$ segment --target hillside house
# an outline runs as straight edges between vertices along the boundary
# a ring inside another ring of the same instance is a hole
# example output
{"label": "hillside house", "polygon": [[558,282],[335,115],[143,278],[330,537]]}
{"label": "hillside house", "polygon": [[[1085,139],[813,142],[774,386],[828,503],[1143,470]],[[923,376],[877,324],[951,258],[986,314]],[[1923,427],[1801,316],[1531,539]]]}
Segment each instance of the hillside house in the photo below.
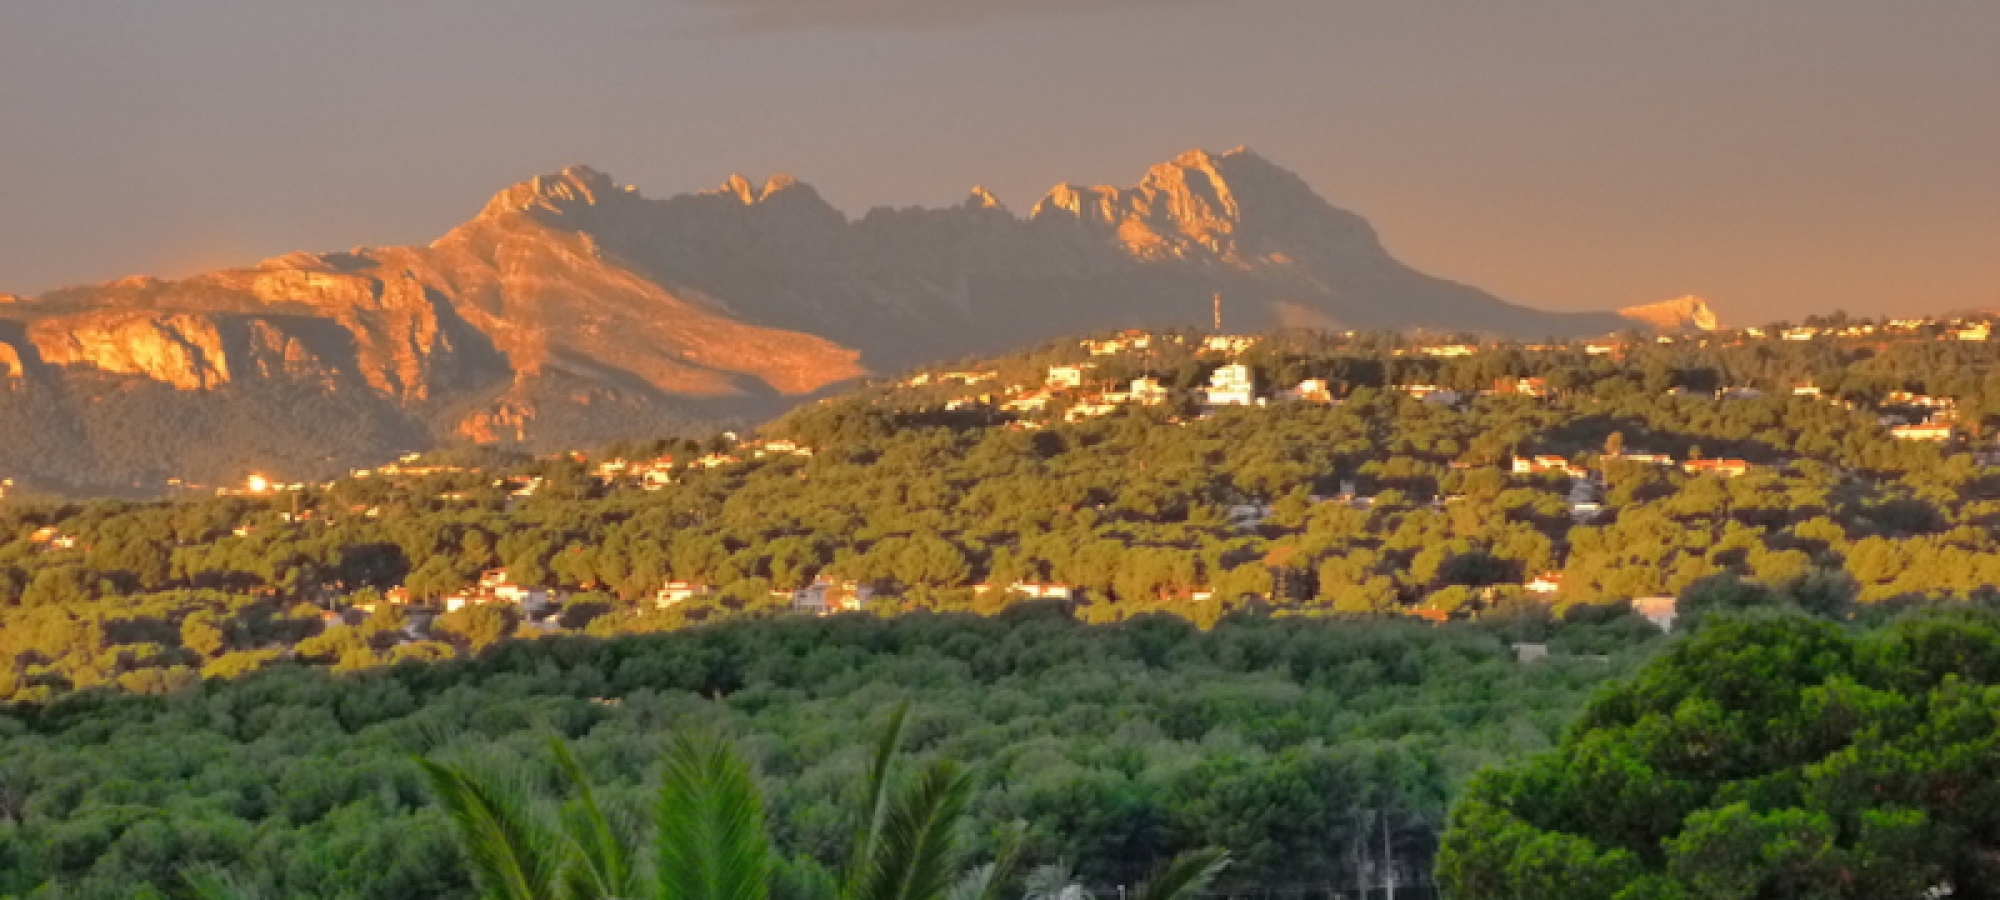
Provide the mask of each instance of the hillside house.
{"label": "hillside house", "polygon": [[1295,388],[1282,391],[1278,395],[1281,400],[1296,402],[1304,402],[1324,405],[1333,403],[1330,387],[1326,379],[1316,378],[1302,379]]}
{"label": "hillside house", "polygon": [[1547,572],[1536,576],[1523,584],[1523,589],[1530,593],[1546,595],[1556,593],[1560,590],[1562,582],[1562,576],[1560,572]]}
{"label": "hillside house", "polygon": [[1597,484],[1589,478],[1578,478],[1573,481],[1566,501],[1573,521],[1583,525],[1596,520],[1605,509],[1599,501]]}
{"label": "hillside house", "polygon": [[836,582],[829,578],[822,576],[803,588],[791,593],[791,609],[795,612],[823,616],[841,612],[853,612],[865,608],[875,595],[875,586],[849,581]]}
{"label": "hillside house", "polygon": [[1990,321],[1979,321],[1957,329],[1955,333],[1956,337],[1959,341],[1986,341],[1990,339],[1992,331],[1992,325]]}
{"label": "hillside house", "polygon": [[654,597],[656,608],[665,610],[697,597],[711,596],[714,592],[712,586],[702,582],[674,581],[664,585],[656,591]]}
{"label": "hillside house", "polygon": [[522,585],[513,579],[505,567],[486,570],[473,588],[443,597],[443,604],[447,612],[459,610],[466,607],[499,603],[514,606],[529,618],[540,618],[555,607],[555,598],[549,589]]}
{"label": "hillside house", "polygon": [[1272,509],[1269,505],[1253,504],[1239,504],[1226,507],[1225,516],[1228,526],[1241,530],[1253,530],[1266,522],[1272,513]]}
{"label": "hillside house", "polygon": [[1462,344],[1425,346],[1419,349],[1423,354],[1440,358],[1455,358],[1471,356],[1478,352],[1478,348],[1474,345]]}
{"label": "hillside house", "polygon": [[1891,434],[1894,439],[1912,441],[1945,442],[1951,440],[1954,435],[1954,428],[1948,424],[1934,423],[1893,425],[1890,429]]}
{"label": "hillside house", "polygon": [[1052,390],[1063,390],[1081,388],[1089,371],[1095,368],[1095,364],[1083,363],[1078,365],[1052,366],[1048,369],[1045,385]]}
{"label": "hillside house", "polygon": [[76,548],[77,540],[74,536],[63,533],[53,526],[44,526],[31,533],[28,540],[31,545],[40,546],[44,551],[65,550]]}
{"label": "hillside house", "polygon": [[1130,350],[1146,350],[1150,348],[1152,340],[1151,336],[1143,333],[1127,332],[1115,338],[1098,340],[1082,340],[1079,345],[1094,356],[1111,356]]}
{"label": "hillside house", "polygon": [[1747,473],[1751,468],[1751,464],[1741,459],[1725,458],[1723,459],[1711,459],[1689,460],[1681,464],[1683,471],[1689,475],[1714,474],[1724,477],[1735,477]]}
{"label": "hillside house", "polygon": [[1396,385],[1397,389],[1422,402],[1442,406],[1456,406],[1464,400],[1464,395],[1458,391],[1429,384]]}
{"label": "hillside house", "polygon": [[814,450],[789,439],[780,439],[745,445],[751,450],[753,458],[764,458],[768,456],[793,456],[810,458],[814,454]]}
{"label": "hillside house", "polygon": [[[1055,600],[1073,600],[1074,590],[1069,584],[1051,582],[1047,583],[1038,582],[1016,581],[1005,588],[1005,592],[1030,599]],[[991,592],[993,588],[992,584],[980,583],[973,586],[974,594],[983,594]]]}
{"label": "hillside house", "polygon": [[1573,465],[1564,457],[1548,454],[1542,454],[1531,457],[1516,456],[1512,458],[1511,471],[1515,474],[1526,475],[1553,472],[1573,478],[1583,478],[1588,476],[1588,471],[1581,467]]}
{"label": "hillside house", "polygon": [[1899,390],[1890,392],[1884,396],[1884,405],[1914,407],[1933,410],[1938,410],[1956,408],[1956,399],[1948,396],[1936,396]]}
{"label": "hillside house", "polygon": [[1116,411],[1121,404],[1124,394],[1106,394],[1095,398],[1086,398],[1070,406],[1064,413],[1064,421],[1073,422],[1108,415]]}
{"label": "hillside house", "polygon": [[1232,355],[1239,354],[1246,350],[1255,344],[1257,339],[1251,336],[1229,335],[1209,335],[1203,342],[1203,350],[1224,353]]}
{"label": "hillside house", "polygon": [[1205,390],[1205,403],[1214,407],[1227,406],[1254,406],[1257,401],[1254,372],[1248,366],[1237,363],[1220,367],[1211,374],[1211,386]]}
{"label": "hillside house", "polygon": [[478,588],[498,601],[514,605],[531,612],[547,608],[552,602],[552,593],[546,588],[523,585],[514,580],[505,567],[489,570],[481,575]]}
{"label": "hillside house", "polygon": [[1171,394],[1155,377],[1143,377],[1131,380],[1128,395],[1131,401],[1143,405],[1159,405],[1167,402]]}
{"label": "hillside house", "polygon": [[1677,616],[1677,599],[1672,596],[1651,596],[1633,599],[1632,605],[1635,612],[1650,621],[1663,632],[1671,632]]}
{"label": "hillside house", "polygon": [[1547,398],[1552,392],[1545,378],[1534,377],[1496,378],[1492,391],[1497,394],[1527,396],[1539,398]]}
{"label": "hillside house", "polygon": [[1038,390],[1025,393],[1002,404],[1003,410],[1020,412],[1031,411],[1038,412],[1046,410],[1051,397],[1047,391]]}

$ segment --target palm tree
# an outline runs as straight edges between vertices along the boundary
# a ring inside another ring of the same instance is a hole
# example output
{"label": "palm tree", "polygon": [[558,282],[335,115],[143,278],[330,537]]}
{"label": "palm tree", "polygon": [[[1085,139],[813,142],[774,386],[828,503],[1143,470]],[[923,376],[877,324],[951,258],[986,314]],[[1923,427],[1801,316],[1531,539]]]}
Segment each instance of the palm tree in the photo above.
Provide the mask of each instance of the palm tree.
{"label": "palm tree", "polygon": [[[746,762],[724,738],[675,736],[664,757],[661,788],[651,812],[651,853],[640,854],[637,830],[602,808],[568,746],[557,739],[550,743],[568,794],[555,817],[517,782],[484,777],[460,767],[426,759],[418,760],[437,798],[453,822],[483,900],[766,900],[775,858],[769,843],[761,795]],[[827,900],[995,900],[1011,869],[1012,848],[994,863],[965,872],[957,832],[972,795],[972,778],[960,765],[942,760],[932,762],[899,790],[894,771],[908,710],[899,706],[875,747],[853,846],[839,878],[821,886]]]}
{"label": "palm tree", "polygon": [[[602,807],[567,743],[555,738],[549,743],[567,794],[554,805],[515,779],[493,777],[427,758],[416,760],[452,823],[482,900],[767,900],[775,858],[769,842],[762,799],[748,765],[726,739],[683,735],[672,738],[663,761],[662,783],[651,812],[650,853],[644,853],[639,827]],[[1018,855],[1018,830],[993,862],[967,870],[958,834],[972,795],[971,775],[953,761],[934,760],[898,790],[894,770],[908,709],[899,706],[874,750],[852,848],[839,876],[818,886],[821,900],[999,900]],[[1179,857],[1143,888],[1137,900],[1191,900],[1228,861],[1219,850]],[[222,872],[198,871],[187,878],[199,900],[257,900],[257,892]],[[1045,900],[1089,900],[1085,894]]]}
{"label": "palm tree", "polygon": [[[1220,849],[1210,848],[1181,854],[1137,888],[1133,900],[1192,900],[1208,887],[1229,862],[1228,854]],[[1095,900],[1095,894],[1077,880],[1067,862],[1060,861],[1032,869],[1025,878],[1024,900]]]}

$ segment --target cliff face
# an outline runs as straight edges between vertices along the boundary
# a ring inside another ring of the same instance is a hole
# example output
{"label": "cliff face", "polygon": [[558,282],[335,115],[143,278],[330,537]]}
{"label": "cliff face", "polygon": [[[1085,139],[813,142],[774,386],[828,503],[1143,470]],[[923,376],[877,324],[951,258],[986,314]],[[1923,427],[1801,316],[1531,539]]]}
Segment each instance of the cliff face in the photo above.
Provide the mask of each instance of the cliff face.
{"label": "cliff face", "polygon": [[[356,436],[321,457],[464,439],[551,446],[655,432],[692,418],[770,414],[795,399],[863,375],[928,359],[1008,348],[1083,328],[1205,325],[1213,294],[1224,296],[1226,327],[1243,330],[1283,325],[1479,330],[1533,336],[1606,332],[1639,323],[1668,329],[1714,321],[1699,300],[1613,314],[1554,314],[1509,304],[1472,288],[1428,277],[1395,261],[1362,218],[1326,203],[1298,178],[1243,149],[1219,155],[1195,151],[1150,169],[1133,188],[1058,186],[1020,218],[981,188],[952,209],[876,210],[851,221],[806,185],[780,175],[760,185],[735,176],[716,190],[654,201],[585,166],[535,178],[498,192],[477,215],[426,247],[363,248],[341,253],[300,253],[175,281],[140,277],[24,298],[0,295],[0,421],[19,408],[77,436],[76,465],[123,472],[132,462],[88,461],[92,443],[133,439],[138,459],[150,445],[104,412],[143,395],[166,416],[181,406],[235,421],[261,417],[276,396],[311,425],[271,425],[256,439],[222,425],[226,464],[280,466],[294,460],[256,456],[276,435],[321,434],[302,445],[326,450],[317,409],[340,409],[339,434]],[[0,446],[0,467],[34,468],[33,454]],[[171,451],[159,466],[180,475]]]}
{"label": "cliff face", "polygon": [[1702,297],[1688,295],[1673,300],[1621,309],[1619,315],[1660,331],[1711,331],[1721,328],[1720,318]]}

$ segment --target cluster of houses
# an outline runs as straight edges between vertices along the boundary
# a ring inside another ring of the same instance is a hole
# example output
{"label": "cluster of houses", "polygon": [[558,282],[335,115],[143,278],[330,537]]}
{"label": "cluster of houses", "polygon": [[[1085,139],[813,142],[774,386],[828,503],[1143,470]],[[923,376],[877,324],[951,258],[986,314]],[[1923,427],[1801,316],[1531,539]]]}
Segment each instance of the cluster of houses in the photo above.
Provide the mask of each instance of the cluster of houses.
{"label": "cluster of houses", "polygon": [[[1803,342],[1829,338],[1865,338],[1879,333],[1912,333],[1927,329],[1939,329],[1938,339],[1971,342],[1984,342],[1992,339],[1993,322],[1989,319],[1954,318],[1942,320],[1930,318],[1894,319],[1879,329],[1873,324],[1860,323],[1837,327],[1801,326],[1781,329],[1776,336],[1783,341]],[[1768,334],[1760,328],[1744,328],[1744,334],[1754,337],[1764,337]]]}
{"label": "cluster of houses", "polygon": [[[676,483],[676,460],[670,453],[651,460],[631,460],[616,458],[600,462],[595,469],[596,478],[606,485],[631,484],[647,491],[657,491]],[[711,452],[687,461],[687,469],[712,469],[739,463],[747,459],[762,459],[776,457],[812,457],[814,449],[789,439],[737,442],[731,452]]]}
{"label": "cluster of houses", "polygon": [[513,579],[507,569],[503,567],[488,570],[482,574],[474,587],[442,597],[441,604],[448,613],[473,605],[502,604],[516,607],[530,620],[542,619],[557,606],[562,598],[547,588],[520,584]]}
{"label": "cluster of houses", "polygon": [[1956,435],[1957,410],[1955,398],[1925,395],[1906,391],[1893,391],[1885,396],[1883,405],[1894,409],[1880,417],[1879,422],[1889,428],[1892,436],[1903,440],[1937,442],[1948,442]]}
{"label": "cluster of houses", "polygon": [[[1173,393],[1155,377],[1148,376],[1130,380],[1127,390],[1086,391],[1093,363],[1050,366],[1042,389],[1021,391],[1001,404],[1001,409],[1018,412],[1037,412],[1045,410],[1053,399],[1062,394],[1074,392],[1075,396],[1065,413],[1065,419],[1071,422],[1108,414],[1125,405],[1158,406],[1170,401]],[[1211,374],[1209,384],[1195,391],[1202,405],[1209,408],[1265,406],[1270,399],[1260,394],[1254,370],[1248,365],[1233,363],[1217,367]],[[1330,385],[1325,379],[1309,378],[1300,381],[1295,387],[1278,391],[1274,396],[1281,401],[1329,404],[1335,401]]]}
{"label": "cluster of houses", "polygon": [[355,469],[350,472],[351,477],[358,479],[366,479],[372,477],[395,478],[414,478],[445,474],[455,474],[471,471],[463,467],[450,465],[420,465],[422,454],[418,453],[403,454],[396,462],[373,469]]}
{"label": "cluster of houses", "polygon": [[670,455],[663,455],[651,460],[628,460],[619,458],[602,461],[595,467],[595,476],[602,483],[609,485],[624,483],[632,483],[647,491],[657,491],[675,482],[675,459]]}
{"label": "cluster of houses", "polygon": [[[1567,503],[1572,519],[1582,525],[1594,521],[1605,511],[1600,500],[1603,486],[1600,474],[1565,457],[1549,454],[1539,454],[1531,456],[1513,456],[1509,470],[1516,475],[1554,474],[1571,479]],[[1618,461],[1671,468],[1677,466],[1688,475],[1712,474],[1730,479],[1747,473],[1755,466],[1741,458],[1692,459],[1678,462],[1669,454],[1619,452],[1602,455],[1600,461]],[[1542,589],[1532,582],[1527,587],[1532,591]]]}
{"label": "cluster of houses", "polygon": [[[772,598],[786,602],[793,613],[821,616],[864,610],[875,600],[886,595],[880,585],[849,579],[837,579],[823,573],[810,583],[796,590],[776,590],[769,592]],[[663,610],[670,609],[692,600],[714,596],[717,592],[714,586],[702,582],[674,581],[662,586],[653,596],[654,607]],[[1074,600],[1079,593],[1067,583],[1017,581],[998,589],[1006,593],[1030,599]],[[970,587],[975,595],[985,595],[997,589],[990,583],[979,583]]]}
{"label": "cluster of houses", "polygon": [[418,604],[407,588],[399,586],[384,592],[381,603],[363,601],[350,604],[352,609],[371,614],[379,611],[382,606],[422,608],[435,605],[445,612],[454,612],[468,607],[499,604],[516,607],[530,622],[545,619],[558,608],[566,598],[563,594],[544,587],[525,585],[516,581],[505,566],[484,571],[474,585],[439,598],[435,604]]}
{"label": "cluster of houses", "polygon": [[902,382],[902,387],[920,387],[933,384],[955,384],[968,386],[994,380],[999,377],[998,371],[952,371],[935,373],[921,372]]}
{"label": "cluster of houses", "polygon": [[[787,602],[792,612],[822,616],[865,609],[879,593],[876,585],[849,580],[837,580],[823,574],[807,585],[794,591],[775,590],[770,592],[770,597]],[[673,581],[664,585],[655,592],[653,599],[655,607],[662,610],[671,609],[691,600],[714,596],[717,590],[711,585],[699,582]]]}
{"label": "cluster of houses", "polygon": [[38,547],[45,552],[75,549],[78,545],[77,537],[62,532],[53,526],[44,526],[31,533],[28,539],[30,545]]}
{"label": "cluster of houses", "polygon": [[1152,335],[1141,332],[1129,331],[1109,339],[1087,339],[1080,342],[1080,346],[1093,356],[1112,356],[1134,351],[1145,351],[1151,349],[1153,341]]}
{"label": "cluster of houses", "polygon": [[241,488],[219,487],[216,491],[216,496],[261,496],[284,492],[297,492],[305,490],[307,485],[303,483],[279,483],[262,474],[251,474],[245,480]]}

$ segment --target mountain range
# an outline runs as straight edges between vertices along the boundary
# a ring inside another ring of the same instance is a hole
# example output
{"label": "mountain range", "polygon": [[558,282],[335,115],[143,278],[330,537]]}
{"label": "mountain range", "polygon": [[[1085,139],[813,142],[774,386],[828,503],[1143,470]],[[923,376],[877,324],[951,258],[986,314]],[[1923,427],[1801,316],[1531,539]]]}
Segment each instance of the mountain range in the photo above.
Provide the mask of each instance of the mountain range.
{"label": "mountain range", "polygon": [[1714,313],[1695,297],[1617,312],[1560,314],[1512,304],[1474,288],[1421,274],[1391,257],[1368,222],[1321,199],[1303,180],[1245,149],[1218,155],[1196,150],[1151,168],[1135,187],[1058,185],[1021,217],[980,188],[950,209],[876,209],[851,220],[806,184],[781,176],[759,185],[735,176],[717,190],[653,200],[589,167],[573,167],[503,189],[475,216],[429,245],[296,254],[180,279],[139,278],[0,299],[0,425],[0,471],[76,486],[112,486],[180,476],[213,479],[259,467],[313,478],[352,462],[456,440],[552,447],[671,432],[727,419],[761,417],[855,379],[934,360],[1005,350],[1063,334],[1123,327],[1208,326],[1217,296],[1229,331],[1290,327],[1439,330],[1535,337],[1715,327]]}

